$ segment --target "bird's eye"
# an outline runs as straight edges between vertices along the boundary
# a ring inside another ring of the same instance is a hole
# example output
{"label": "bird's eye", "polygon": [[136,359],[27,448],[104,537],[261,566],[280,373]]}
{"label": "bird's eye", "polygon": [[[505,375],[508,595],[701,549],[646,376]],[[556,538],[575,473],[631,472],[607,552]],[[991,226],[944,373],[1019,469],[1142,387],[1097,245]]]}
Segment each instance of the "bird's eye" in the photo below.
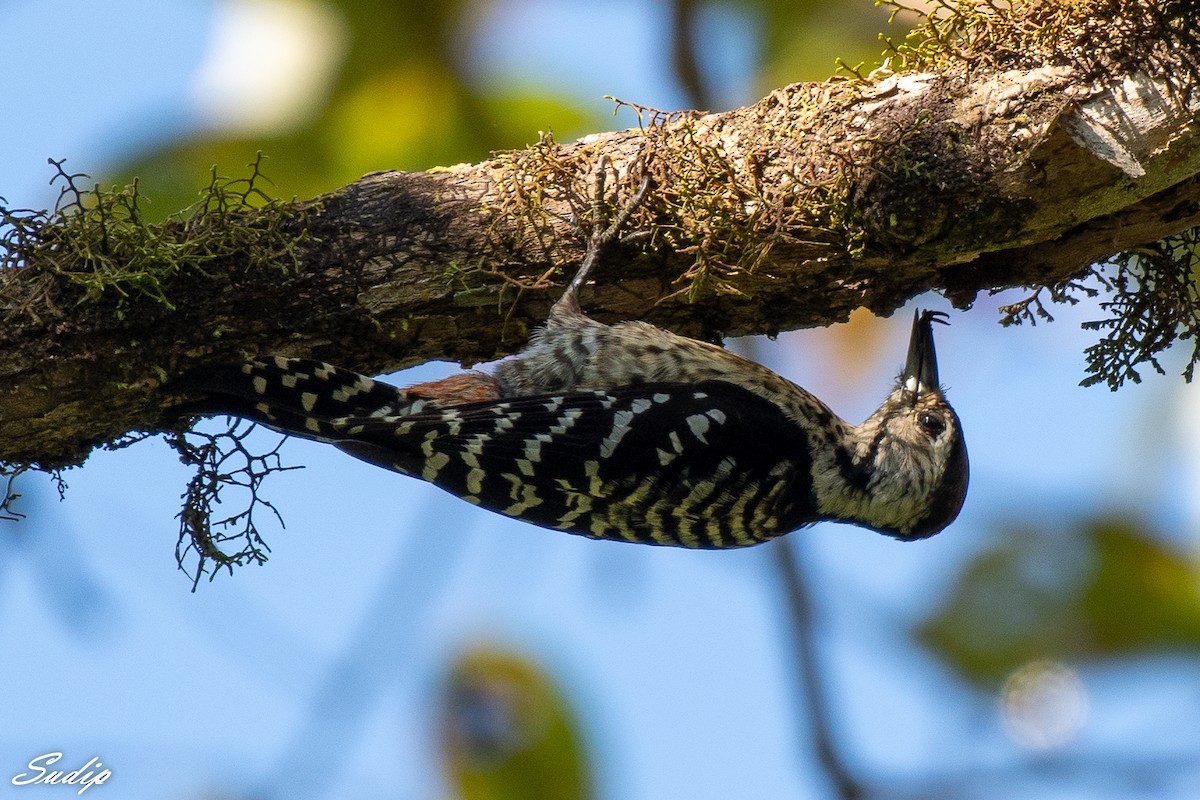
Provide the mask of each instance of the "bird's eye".
{"label": "bird's eye", "polygon": [[945,421],[938,415],[928,412],[921,412],[918,417],[918,423],[927,434],[932,438],[936,439],[946,429]]}

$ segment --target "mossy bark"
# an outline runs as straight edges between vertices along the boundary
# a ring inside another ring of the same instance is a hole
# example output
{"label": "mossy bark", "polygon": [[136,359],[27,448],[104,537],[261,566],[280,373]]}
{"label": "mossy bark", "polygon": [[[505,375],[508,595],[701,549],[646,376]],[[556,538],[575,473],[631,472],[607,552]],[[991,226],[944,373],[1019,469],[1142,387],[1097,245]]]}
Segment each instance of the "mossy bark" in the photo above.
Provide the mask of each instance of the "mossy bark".
{"label": "mossy bark", "polygon": [[[0,462],[54,466],[80,463],[95,446],[170,425],[162,385],[196,365],[237,360],[255,351],[312,356],[373,374],[440,358],[475,363],[515,351],[543,318],[582,255],[594,168],[602,154],[612,159],[622,197],[644,173],[654,178],[653,192],[632,226],[646,235],[612,253],[583,297],[585,308],[601,320],[640,318],[696,337],[764,333],[843,320],[858,306],[886,315],[915,294],[938,289],[960,308],[988,289],[1060,283],[1110,255],[1200,225],[1200,144],[1195,93],[1176,91],[1166,76],[1137,72],[1098,81],[1067,64],[1012,70],[881,75],[869,80],[788,86],[753,105],[722,114],[663,116],[647,112],[642,128],[595,135],[565,146],[546,139],[526,150],[424,173],[377,173],[308,203],[280,204],[227,217],[239,244],[215,251],[198,267],[170,271],[159,297],[79,281],[96,263],[44,266],[32,255],[9,280],[12,299],[0,337]],[[157,232],[183,242],[191,229],[181,221]]]}

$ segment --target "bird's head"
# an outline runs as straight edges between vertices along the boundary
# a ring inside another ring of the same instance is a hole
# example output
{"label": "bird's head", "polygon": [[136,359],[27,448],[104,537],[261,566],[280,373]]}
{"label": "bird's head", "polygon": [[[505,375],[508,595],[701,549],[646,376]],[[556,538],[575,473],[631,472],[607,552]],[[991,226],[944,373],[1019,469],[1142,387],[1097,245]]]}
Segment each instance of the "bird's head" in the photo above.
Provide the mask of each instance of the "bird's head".
{"label": "bird's head", "polygon": [[925,311],[915,312],[906,365],[894,389],[879,409],[855,430],[853,451],[848,454],[851,493],[856,499],[853,512],[842,517],[900,539],[911,540],[925,538],[940,532],[957,517],[966,496],[969,474],[968,457],[960,422],[940,387],[931,323],[944,321],[942,312]]}

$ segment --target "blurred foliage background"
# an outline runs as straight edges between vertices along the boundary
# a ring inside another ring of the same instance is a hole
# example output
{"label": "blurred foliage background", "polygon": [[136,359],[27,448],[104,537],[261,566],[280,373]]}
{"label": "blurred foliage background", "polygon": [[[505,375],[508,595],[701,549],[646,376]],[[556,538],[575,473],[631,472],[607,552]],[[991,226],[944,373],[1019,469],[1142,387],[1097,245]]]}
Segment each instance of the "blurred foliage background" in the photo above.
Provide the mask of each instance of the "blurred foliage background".
{"label": "blurred foliage background", "polygon": [[[612,104],[572,91],[571,76],[579,66],[564,64],[567,75],[494,73],[485,61],[489,38],[514,33],[509,26],[531,24],[556,3],[374,0],[339,2],[264,1],[217,4],[212,59],[193,84],[198,103],[208,111],[208,126],[142,151],[109,173],[117,183],[138,176],[157,193],[156,207],[164,216],[195,201],[196,188],[206,184],[211,168],[238,169],[259,149],[267,154],[279,197],[307,197],[338,187],[374,170],[414,170],[483,159],[496,150],[523,147],[536,141],[538,130],[552,130],[561,142],[613,127]],[[848,4],[842,0],[719,3],[679,0],[658,4],[668,23],[648,54],[681,107],[722,110],[752,101],[779,84],[829,77],[839,57],[850,64],[876,63],[881,49],[876,36],[886,25],[888,13],[866,2]],[[730,91],[720,25],[730,17],[753,29],[754,74],[743,74],[745,87]],[[598,41],[622,38],[622,2],[599,2],[589,7]],[[271,44],[282,33],[293,38],[286,47]],[[589,81],[603,88],[602,74]]]}
{"label": "blurred foliage background", "polygon": [[[1166,381],[1118,404],[1089,389],[1087,403],[1105,402],[1102,429],[1070,431],[1036,384],[1022,388],[1003,374],[1062,328],[1000,334],[987,319],[969,317],[945,336],[969,339],[975,351],[959,355],[960,406],[976,462],[973,505],[960,522],[919,555],[873,548],[843,531],[794,534],[782,559],[733,560],[780,594],[774,624],[791,701],[778,706],[795,738],[795,761],[777,766],[818,797],[1200,797],[1200,584],[1194,502],[1193,435],[1177,422],[1200,408]],[[494,150],[526,146],[549,128],[560,141],[635,122],[614,114],[605,94],[656,107],[720,110],[747,103],[788,82],[828,78],[837,60],[874,64],[888,15],[865,0],[624,0],[450,0],[436,3],[375,0],[225,0],[208,4],[205,54],[185,90],[196,113],[186,123],[150,124],[103,165],[102,184],[138,181],[162,218],[192,204],[213,171],[237,177],[261,150],[277,197],[311,197],[379,169],[417,170],[485,158]],[[583,692],[534,646],[475,644],[471,631],[435,671],[436,723],[428,726],[448,794],[468,799],[617,797],[639,781],[635,759],[624,781],[596,779],[615,769],[587,731],[603,726],[605,698]],[[891,360],[888,323],[857,313],[850,323],[812,338],[738,344],[795,378],[796,361],[829,373],[825,386],[844,407],[867,409]],[[1055,483],[1049,455],[1016,447],[1016,430],[1037,426],[1067,462],[1111,460],[1118,492]],[[294,733],[291,764],[306,762],[305,731],[332,751],[315,711]],[[1069,365],[1040,363],[1043,386],[1077,400]],[[910,726],[909,715],[935,731],[915,755],[892,758]],[[12,555],[32,547],[26,537],[0,528],[0,546]],[[646,683],[639,652],[629,652],[623,682]],[[695,729],[684,718],[668,724],[682,740],[721,734]],[[715,796],[680,773],[674,788],[690,797]],[[339,796],[337,788],[319,782],[298,796]],[[46,153],[92,170],[87,153]],[[380,627],[347,643],[347,664]],[[984,339],[1001,348],[1025,348],[1024,355],[1004,362]],[[684,703],[720,703],[715,693],[695,692]],[[656,20],[647,33],[630,20],[645,12]],[[655,72],[651,80],[626,81],[630,68]],[[624,96],[625,86],[649,86],[653,96]],[[555,26],[574,17],[575,40]],[[737,681],[758,681],[759,665]],[[550,627],[561,609],[546,605]],[[714,641],[713,660],[729,658]],[[323,494],[336,505],[336,485]],[[187,593],[182,577],[171,591]]]}

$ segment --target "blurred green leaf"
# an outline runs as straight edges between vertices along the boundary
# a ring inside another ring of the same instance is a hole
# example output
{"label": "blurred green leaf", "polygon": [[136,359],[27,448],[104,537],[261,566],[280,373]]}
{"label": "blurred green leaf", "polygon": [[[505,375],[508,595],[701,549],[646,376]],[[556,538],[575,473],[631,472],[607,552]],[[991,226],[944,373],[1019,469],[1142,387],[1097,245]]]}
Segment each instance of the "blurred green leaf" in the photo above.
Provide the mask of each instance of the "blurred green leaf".
{"label": "blurred green leaf", "polygon": [[488,648],[477,648],[466,653],[453,665],[442,695],[439,718],[443,759],[451,785],[460,800],[582,800],[593,796],[587,757],[577,724],[563,694],[535,663],[517,654]]}
{"label": "blurred green leaf", "polygon": [[824,80],[836,72],[838,58],[850,65],[862,64],[863,74],[881,64],[883,48],[878,35],[885,31],[902,39],[907,30],[906,20],[900,18],[892,30],[887,25],[889,12],[867,0],[744,0],[740,5],[758,12],[762,21],[764,38],[760,92],[765,93],[792,82],[808,80]]}
{"label": "blurred green leaf", "polygon": [[[406,0],[302,0],[322,5],[338,23],[348,46],[332,78],[311,91],[314,110],[292,129],[253,133],[231,129],[201,130],[140,154],[101,177],[101,184],[125,185],[139,176],[143,192],[153,203],[146,208],[147,218],[159,222],[195,201],[200,188],[208,185],[213,168],[222,176],[239,176],[260,150],[269,158],[264,169],[275,183],[274,198],[307,198],[344,185],[374,170],[413,170],[481,160],[497,149],[521,148],[537,140],[538,131],[552,130],[561,142],[614,126],[609,102],[571,96],[524,81],[519,84],[491,78],[476,86],[467,77],[478,72],[466,42],[474,25],[488,14],[482,3],[424,3]],[[835,59],[874,66],[883,47],[876,37],[886,27],[887,13],[868,0],[742,0],[728,3],[702,2],[711,12],[745,16],[759,33],[757,94],[797,80],[824,79],[836,70]],[[715,43],[699,42],[702,55]]]}
{"label": "blurred green leaf", "polygon": [[494,84],[482,89],[467,82],[469,50],[462,45],[473,18],[467,4],[344,0],[325,3],[345,24],[349,46],[327,93],[309,119],[293,129],[262,133],[218,129],[167,142],[104,175],[100,183],[124,184],[139,176],[144,194],[152,201],[146,216],[157,222],[195,202],[198,189],[209,184],[213,167],[221,175],[241,176],[260,150],[269,159],[264,168],[274,184],[272,196],[282,199],[307,198],[339,187],[375,170],[416,170],[485,158],[495,150],[522,147],[538,140],[538,131],[551,129],[569,139],[611,124],[611,104],[598,101],[583,102],[537,86]]}
{"label": "blurred green leaf", "polygon": [[961,574],[947,596],[918,632],[919,638],[969,679],[991,684],[1029,660],[1044,658],[1079,660],[1185,649],[1200,650],[1200,563],[1163,545],[1144,525],[1131,518],[1105,517],[1082,521],[1068,529],[1017,528],[1002,532],[997,545],[976,557]]}

